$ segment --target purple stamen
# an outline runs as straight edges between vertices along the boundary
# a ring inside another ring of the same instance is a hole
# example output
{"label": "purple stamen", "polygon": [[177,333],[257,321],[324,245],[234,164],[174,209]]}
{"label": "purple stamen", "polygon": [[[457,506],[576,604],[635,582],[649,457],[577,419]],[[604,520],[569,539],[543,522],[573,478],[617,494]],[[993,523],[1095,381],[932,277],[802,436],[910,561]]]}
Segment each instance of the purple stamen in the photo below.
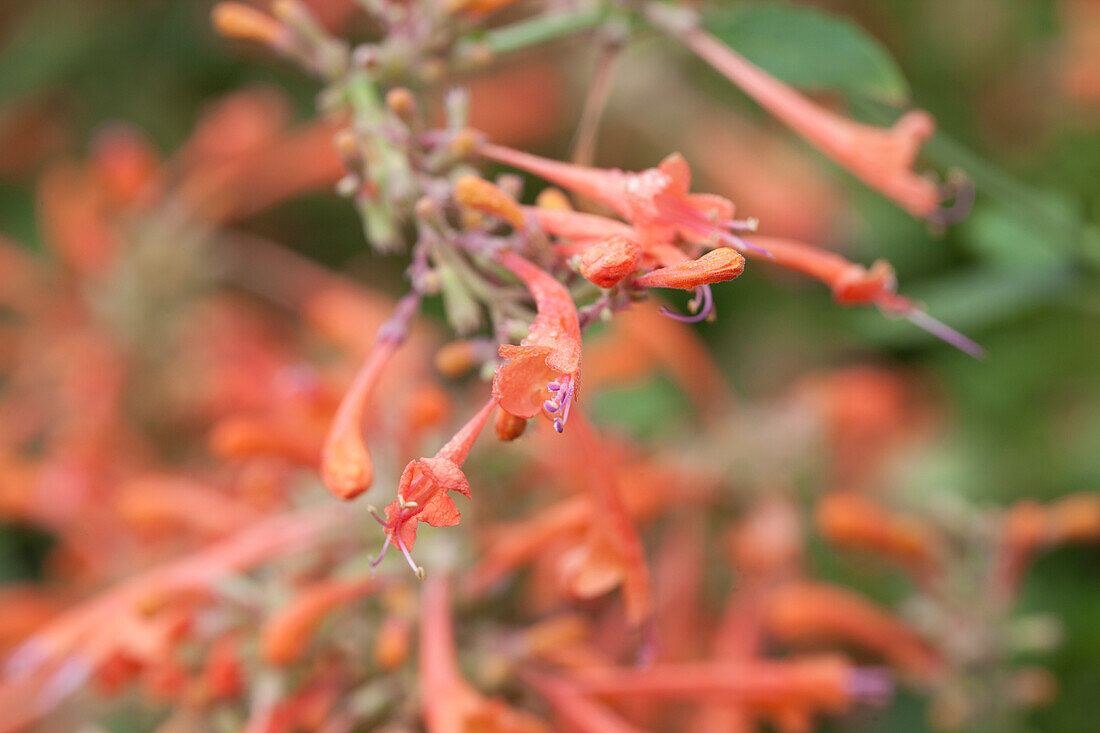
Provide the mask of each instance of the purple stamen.
{"label": "purple stamen", "polygon": [[424,573],[424,569],[417,565],[408,549],[405,545],[399,532],[395,532],[396,538],[396,543],[399,549],[418,578],[422,578]]}
{"label": "purple stamen", "polygon": [[380,552],[379,556],[374,560],[370,562],[371,571],[373,572],[383,560],[386,555],[391,544],[391,535],[387,532],[386,538]]}
{"label": "purple stamen", "polygon": [[564,432],[564,424],[562,418],[558,417],[554,419],[553,427],[555,431],[560,434]]}
{"label": "purple stamen", "polygon": [[904,316],[913,324],[976,359],[983,359],[986,351],[977,343],[950,327],[918,309],[912,309]]}
{"label": "purple stamen", "polygon": [[860,702],[876,706],[886,706],[894,695],[894,684],[889,672],[885,669],[870,667],[856,668],[850,673],[847,684],[850,695]]}
{"label": "purple stamen", "polygon": [[549,400],[545,400],[543,404],[543,408],[549,413],[554,413],[559,410],[560,406],[557,402]]}
{"label": "purple stamen", "polygon": [[666,307],[662,306],[661,313],[675,320],[686,323],[697,323],[704,320],[713,312],[714,308],[712,293],[709,285],[703,285],[696,288],[696,296],[702,299],[702,308],[699,313],[689,316],[679,314]]}
{"label": "purple stamen", "polygon": [[766,249],[753,244],[730,232],[720,232],[720,238],[736,249],[753,251],[774,261],[775,256]]}
{"label": "purple stamen", "polygon": [[561,388],[561,384],[555,381],[547,383],[547,389],[552,392],[558,392]]}

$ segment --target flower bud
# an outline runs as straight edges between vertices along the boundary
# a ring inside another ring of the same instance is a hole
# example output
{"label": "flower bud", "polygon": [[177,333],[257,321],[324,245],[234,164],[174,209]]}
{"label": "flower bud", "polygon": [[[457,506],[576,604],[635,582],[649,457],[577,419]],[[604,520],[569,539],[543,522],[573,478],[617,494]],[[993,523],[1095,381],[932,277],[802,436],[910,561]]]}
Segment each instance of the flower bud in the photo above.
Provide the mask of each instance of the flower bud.
{"label": "flower bud", "polygon": [[477,176],[467,175],[458,179],[454,191],[455,198],[462,206],[483,213],[492,215],[509,223],[517,230],[523,230],[525,226],[524,212],[515,199],[498,186]]}
{"label": "flower bud", "polygon": [[502,409],[498,409],[495,421],[495,428],[498,438],[502,441],[511,441],[520,437],[525,431],[527,424],[527,420],[512,414]]}
{"label": "flower bud", "polygon": [[586,249],[581,257],[579,269],[584,277],[601,288],[610,288],[627,276],[636,271],[641,260],[642,252],[641,246],[636,242],[623,236],[613,235],[597,242]]}

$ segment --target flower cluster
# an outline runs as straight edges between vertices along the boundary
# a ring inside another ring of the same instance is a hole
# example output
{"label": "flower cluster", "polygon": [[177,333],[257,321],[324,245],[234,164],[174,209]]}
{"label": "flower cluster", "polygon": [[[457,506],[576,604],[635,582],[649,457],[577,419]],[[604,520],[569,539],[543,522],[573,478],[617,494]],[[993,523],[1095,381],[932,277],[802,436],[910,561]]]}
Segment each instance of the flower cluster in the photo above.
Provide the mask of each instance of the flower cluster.
{"label": "flower cluster", "polygon": [[[908,374],[862,366],[809,376],[775,399],[740,402],[691,325],[717,317],[712,287],[744,276],[748,262],[795,271],[827,285],[837,305],[875,305],[977,357],[982,349],[898,293],[894,270],[883,260],[865,268],[821,247],[776,236],[721,195],[693,192],[690,163],[677,152],[637,173],[555,160],[503,145],[470,125],[469,98],[458,89],[436,94],[431,85],[526,37],[630,19],[675,37],[823,153],[915,216],[944,227],[965,212],[968,190],[914,174],[911,165],[935,126],[926,112],[910,111],[890,129],[873,128],[824,110],[701,30],[691,11],[621,2],[539,14],[502,29],[484,25],[508,0],[430,3],[362,2],[380,36],[354,47],[331,34],[304,1],[270,3],[216,3],[212,23],[225,37],[264,44],[323,80],[322,122],[290,129],[284,100],[270,91],[243,91],[215,105],[176,155],[164,161],[135,131],[114,129],[97,140],[89,161],[63,164],[43,175],[39,196],[48,257],[0,240],[0,305],[13,313],[0,363],[0,515],[44,528],[57,538],[43,582],[0,590],[0,733],[82,722],[92,696],[113,701],[121,711],[164,710],[155,731],[344,732],[363,730],[460,732],[812,730],[820,718],[888,704],[899,684],[929,695],[936,725],[962,730],[977,720],[1003,720],[1048,698],[1054,683],[1043,668],[1017,666],[1018,653],[1049,649],[1058,639],[1053,621],[1016,615],[1014,601],[1036,554],[1067,543],[1100,543],[1100,498],[1090,493],[999,508],[915,500],[891,488],[889,468],[900,447],[917,452],[939,416],[923,409]],[[322,185],[353,203],[375,254],[406,253],[407,293],[395,300],[235,226],[241,218]],[[691,405],[689,426],[668,436],[627,439],[593,407],[599,394],[664,379]],[[867,554],[905,579],[896,609],[818,574],[808,548],[819,539],[844,554]],[[663,289],[692,292],[687,316],[659,303]],[[418,315],[439,306],[448,331]],[[477,451],[483,433],[509,445]]]}

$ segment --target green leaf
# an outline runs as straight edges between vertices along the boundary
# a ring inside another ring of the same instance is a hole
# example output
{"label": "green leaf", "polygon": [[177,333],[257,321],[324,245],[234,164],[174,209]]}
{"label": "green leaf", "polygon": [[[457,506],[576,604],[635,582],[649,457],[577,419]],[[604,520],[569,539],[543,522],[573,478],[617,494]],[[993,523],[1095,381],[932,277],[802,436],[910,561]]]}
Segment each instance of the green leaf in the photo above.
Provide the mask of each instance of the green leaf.
{"label": "green leaf", "polygon": [[21,19],[19,23],[0,46],[0,105],[29,93],[56,84],[80,64],[88,62],[87,56],[96,38],[92,25],[101,14],[94,14],[86,4],[68,0],[55,0],[34,5]]}
{"label": "green leaf", "polygon": [[706,29],[751,61],[787,83],[812,91],[834,91],[848,95],[900,101],[908,97],[908,85],[893,59],[877,40],[851,21],[815,9],[784,4],[758,2],[717,9],[703,15]]}

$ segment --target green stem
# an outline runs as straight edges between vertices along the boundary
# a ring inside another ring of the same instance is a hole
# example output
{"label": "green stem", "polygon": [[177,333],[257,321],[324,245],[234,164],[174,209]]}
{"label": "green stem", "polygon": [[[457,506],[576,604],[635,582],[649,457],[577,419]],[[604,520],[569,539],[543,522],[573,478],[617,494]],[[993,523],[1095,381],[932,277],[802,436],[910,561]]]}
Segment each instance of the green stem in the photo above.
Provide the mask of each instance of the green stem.
{"label": "green stem", "polygon": [[499,28],[485,34],[484,41],[495,54],[502,54],[551,40],[578,31],[598,26],[606,20],[608,14],[604,7],[595,7],[573,12],[560,13],[535,18]]}

